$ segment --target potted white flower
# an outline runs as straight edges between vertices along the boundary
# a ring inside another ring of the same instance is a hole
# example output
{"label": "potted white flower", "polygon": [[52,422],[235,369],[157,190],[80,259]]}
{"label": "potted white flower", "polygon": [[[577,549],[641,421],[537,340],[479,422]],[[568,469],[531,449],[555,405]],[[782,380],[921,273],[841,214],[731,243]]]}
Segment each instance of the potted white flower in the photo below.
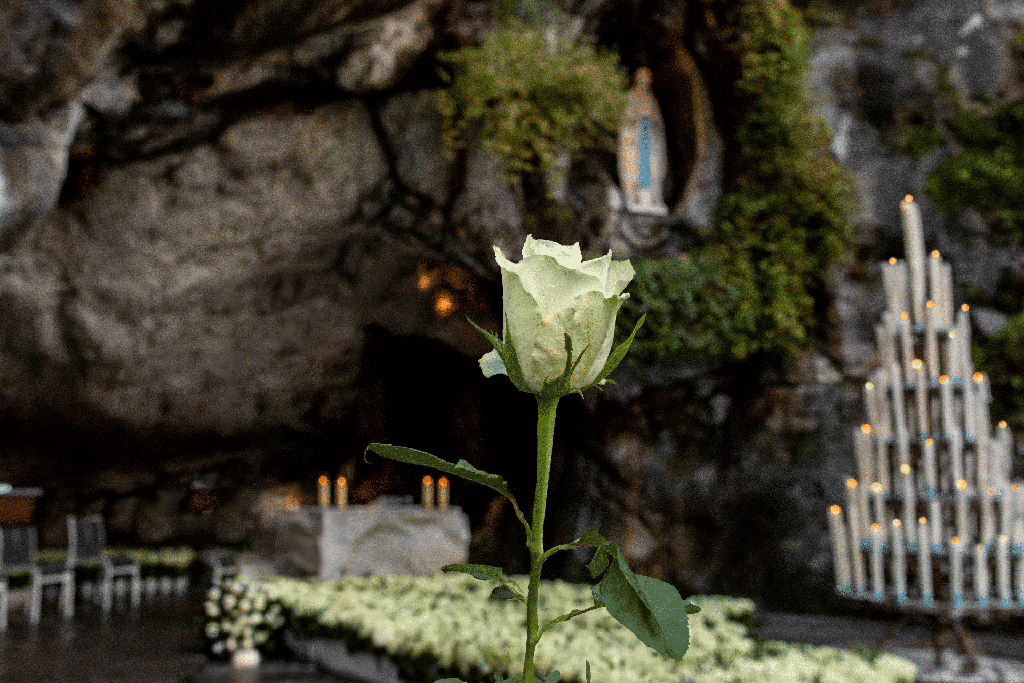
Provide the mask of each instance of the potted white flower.
{"label": "potted white flower", "polygon": [[236,664],[243,665],[259,663],[260,653],[269,654],[276,649],[285,623],[284,606],[280,601],[271,599],[264,589],[258,584],[249,584],[233,578],[224,581],[220,587],[214,586],[208,591],[203,614],[195,616],[195,621],[203,626],[209,645],[208,654],[215,659],[224,659],[231,657]]}

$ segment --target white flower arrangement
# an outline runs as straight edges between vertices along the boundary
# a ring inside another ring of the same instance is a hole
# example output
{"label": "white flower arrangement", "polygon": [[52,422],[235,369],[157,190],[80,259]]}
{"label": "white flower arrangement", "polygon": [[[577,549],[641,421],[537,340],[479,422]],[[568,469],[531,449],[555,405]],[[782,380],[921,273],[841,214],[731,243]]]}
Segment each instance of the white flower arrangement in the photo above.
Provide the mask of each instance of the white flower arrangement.
{"label": "white flower arrangement", "polygon": [[208,592],[204,605],[205,617],[196,617],[197,622],[203,623],[205,636],[212,642],[212,650],[216,655],[229,654],[240,648],[255,648],[268,651],[274,649],[275,641],[285,623],[283,603],[269,595],[261,584],[247,583],[234,578],[223,582],[221,587],[212,587]]}

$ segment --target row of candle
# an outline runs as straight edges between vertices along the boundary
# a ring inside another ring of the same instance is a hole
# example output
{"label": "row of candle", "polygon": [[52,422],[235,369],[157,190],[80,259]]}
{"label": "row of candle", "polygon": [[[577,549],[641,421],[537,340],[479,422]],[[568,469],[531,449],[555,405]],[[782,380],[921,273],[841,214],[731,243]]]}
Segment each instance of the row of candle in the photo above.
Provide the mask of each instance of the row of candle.
{"label": "row of candle", "polygon": [[[897,360],[895,344],[889,325],[876,327],[876,338],[879,344],[881,367],[872,374],[872,382],[879,389],[874,400],[878,402],[889,399],[887,388],[899,389],[901,393],[911,389],[920,394],[919,401],[926,402],[929,394],[928,390],[948,383],[951,396],[953,388],[960,389],[962,398],[970,408],[965,414],[969,419],[975,416],[974,401],[983,400],[986,405],[992,400],[988,379],[983,374],[974,371],[969,349],[970,328],[965,311],[960,312],[959,330],[952,330],[937,339],[932,329],[925,330],[925,340],[932,339],[933,343],[924,345],[924,361],[919,357],[907,324],[900,324],[897,331],[902,338],[900,359]],[[945,361],[939,364],[940,348]],[[968,381],[962,381],[963,377],[974,381]],[[917,392],[918,386],[923,391]],[[901,315],[906,316],[905,310]]]}
{"label": "row of candle", "polygon": [[[437,508],[444,509],[448,508],[450,493],[448,480],[445,476],[437,479]],[[325,508],[330,506],[330,482],[327,476],[323,475],[318,478],[318,500],[320,507]],[[434,505],[434,488],[432,476],[426,475],[422,481],[421,502],[426,508]],[[348,501],[346,477],[337,477],[335,484],[335,502],[338,507],[345,507]]]}
{"label": "row of candle", "polygon": [[[837,574],[837,588],[848,595],[855,586],[857,594],[864,594],[866,585],[863,558],[860,551],[861,543],[854,542],[851,549],[847,544],[846,526],[840,506],[832,505],[829,516],[834,544],[834,558]],[[904,541],[901,520],[892,520],[892,573],[898,602],[907,600],[907,570],[906,559],[907,545]],[[996,577],[1000,601],[1007,607],[1013,600],[1011,593],[1011,567],[1008,535],[1001,534],[996,545]],[[870,570],[873,596],[875,600],[883,600],[885,596],[884,574],[882,568],[883,539],[880,524],[874,523],[871,528],[870,548],[871,556]],[[950,539],[951,596],[954,603],[964,603],[964,581],[963,556],[966,552],[966,542],[955,536]],[[990,596],[988,560],[990,554],[987,544],[980,543],[975,546],[974,577],[974,593],[981,607],[987,606]],[[930,549],[919,553],[919,578],[923,602],[930,603],[934,600]],[[1012,553],[1018,557],[1015,587],[1016,601],[1024,604],[1024,551],[1016,544]],[[921,535],[927,535],[927,518],[922,517],[918,519]]]}
{"label": "row of candle", "polygon": [[[938,251],[932,251],[927,270],[930,289],[926,290],[925,251],[919,208],[909,193],[900,204],[902,219],[906,260],[898,263],[894,257],[887,264],[883,264],[883,276],[889,309],[893,311],[911,311],[917,324],[926,325],[925,301],[930,298],[938,307],[935,323],[938,327],[949,328],[952,324],[952,282],[950,266],[942,262]],[[907,300],[908,291],[910,295],[909,307]],[[906,269],[909,264],[909,275]]]}
{"label": "row of candle", "polygon": [[[1024,489],[1019,482],[1012,483],[1008,489],[998,490],[991,486],[981,494],[967,494],[967,482],[962,479],[957,482],[954,513],[956,535],[961,538],[978,537],[985,543],[993,541],[998,534],[1008,534],[1014,544],[1024,544]],[[847,507],[852,521],[851,535],[855,543],[859,543],[872,525],[869,515],[869,507],[873,509],[875,522],[882,525],[881,532],[885,541],[890,518],[886,513],[881,484],[875,481],[870,487],[859,485],[856,479],[850,478],[847,482]],[[942,503],[938,497],[923,493],[931,519],[931,532],[923,537],[923,541],[938,544],[947,536],[942,520]],[[916,517],[918,493],[913,487],[912,473],[904,472],[907,480],[902,498],[903,519],[912,519]],[[919,540],[912,529],[907,529],[907,542],[915,543]],[[999,510],[999,529],[995,524],[995,507]],[[979,519],[978,529],[971,521],[975,518]],[[974,510],[978,508],[980,512],[975,517]]]}
{"label": "row of candle", "polygon": [[[992,486],[1005,489],[1009,486],[1009,476],[1012,469],[1013,439],[1005,421],[1001,421],[996,438],[985,440],[977,440],[964,444],[962,436],[957,432],[941,442],[921,434],[913,443],[905,432],[896,439],[886,440],[875,434],[868,423],[854,430],[855,454],[860,481],[878,481],[886,494],[895,490],[908,490],[906,485],[914,480],[913,471],[904,471],[904,466],[911,469],[911,463],[917,462],[918,482],[925,495],[954,490],[958,481],[964,479],[972,489],[984,490]],[[916,446],[917,458],[911,450],[912,444]],[[891,455],[892,446],[897,451]]]}

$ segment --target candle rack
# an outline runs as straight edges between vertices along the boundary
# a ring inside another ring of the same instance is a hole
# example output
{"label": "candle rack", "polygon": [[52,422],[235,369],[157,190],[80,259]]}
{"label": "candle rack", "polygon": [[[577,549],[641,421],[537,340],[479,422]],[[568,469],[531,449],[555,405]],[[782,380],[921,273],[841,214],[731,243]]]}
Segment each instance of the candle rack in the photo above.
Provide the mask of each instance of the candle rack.
{"label": "candle rack", "polygon": [[1013,438],[1004,421],[992,432],[988,409],[991,398],[988,378],[974,370],[970,352],[969,306],[963,305],[954,319],[950,268],[934,250],[926,262],[918,208],[909,195],[901,205],[907,259],[882,263],[887,307],[876,330],[880,365],[869,377],[863,392],[869,422],[854,431],[858,477],[847,479],[846,506],[832,505],[827,512],[833,539],[837,591],[845,597],[903,615],[890,632],[909,619],[925,616],[932,619],[937,666],[941,661],[941,632],[952,631],[966,657],[963,673],[976,672],[978,651],[963,624],[966,617],[989,623],[992,619],[1024,616],[1024,482],[1012,481]]}

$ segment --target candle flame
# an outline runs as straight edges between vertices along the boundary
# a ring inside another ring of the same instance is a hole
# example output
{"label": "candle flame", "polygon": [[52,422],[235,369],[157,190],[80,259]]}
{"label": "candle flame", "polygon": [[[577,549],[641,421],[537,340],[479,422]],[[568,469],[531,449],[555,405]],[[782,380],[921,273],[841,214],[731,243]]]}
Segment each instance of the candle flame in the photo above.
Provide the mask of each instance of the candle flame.
{"label": "candle flame", "polygon": [[893,521],[893,526],[895,527],[899,527],[901,526],[901,522],[900,519],[896,518]]}
{"label": "candle flame", "polygon": [[841,514],[841,507],[838,505],[833,504],[830,508],[831,515],[832,514],[838,516]]}
{"label": "candle flame", "polygon": [[964,303],[961,307],[961,310],[965,312],[969,311],[969,307],[970,308],[968,304]]}
{"label": "candle flame", "polygon": [[938,250],[934,250],[931,252],[931,256],[935,258],[939,258],[940,257],[940,253]]}
{"label": "candle flame", "polygon": [[986,494],[989,495],[994,495],[997,489],[993,486],[991,486],[986,489]]}
{"label": "candle flame", "polygon": [[929,438],[926,439],[926,444],[930,445],[933,443],[933,439],[929,437]]}
{"label": "candle flame", "polygon": [[1012,483],[1011,486],[1011,490],[1015,492],[1015,493],[1019,491],[1020,489],[1020,484],[1016,483]]}
{"label": "candle flame", "polygon": [[346,483],[346,478],[344,477],[339,477],[336,481],[338,485],[345,485]]}
{"label": "candle flame", "polygon": [[448,485],[448,481],[446,477],[441,477],[438,481],[438,486],[443,487],[447,486]]}
{"label": "candle flame", "polygon": [[956,337],[956,332],[952,330],[948,333],[948,337],[951,339],[955,339]]}
{"label": "candle flame", "polygon": [[904,201],[908,203],[912,203],[914,200],[912,195],[911,194],[907,194],[904,199]]}
{"label": "candle flame", "polygon": [[882,487],[882,485],[878,482],[874,482],[871,486],[872,491],[877,495],[881,493]]}
{"label": "candle flame", "polygon": [[907,320],[909,316],[907,311],[902,311],[900,315],[901,319],[903,320]]}
{"label": "candle flame", "polygon": [[923,366],[923,361],[919,359],[914,359],[912,362],[912,367],[915,369],[921,369]]}
{"label": "candle flame", "polygon": [[890,265],[895,265],[897,261],[898,260],[894,257],[890,257],[889,261]]}
{"label": "candle flame", "polygon": [[877,523],[872,523],[871,528],[872,526],[872,532],[876,533],[880,533],[880,525]]}
{"label": "candle flame", "polygon": [[853,478],[849,478],[846,482],[847,486],[852,489],[857,487],[857,480]]}
{"label": "candle flame", "polygon": [[326,486],[328,483],[328,477],[321,475],[318,480],[319,485],[322,486]]}
{"label": "candle flame", "polygon": [[954,544],[959,544],[959,538],[956,536],[955,536],[951,538],[951,543]]}
{"label": "candle flame", "polygon": [[979,372],[975,372],[972,377],[975,382],[978,383],[982,382],[983,378],[983,373]]}
{"label": "candle flame", "polygon": [[926,306],[929,308],[933,308],[935,307],[935,303],[933,301],[929,300],[926,302]]}
{"label": "candle flame", "polygon": [[906,475],[910,473],[910,468],[909,464],[904,463],[900,467],[902,474]]}
{"label": "candle flame", "polygon": [[956,482],[957,489],[966,489],[967,485],[967,483],[965,479],[961,479]]}
{"label": "candle flame", "polygon": [[927,521],[926,517],[923,516],[919,518],[919,522],[921,525],[925,525],[927,522]]}
{"label": "candle flame", "polygon": [[432,484],[432,477],[429,475],[425,475],[422,481],[423,485],[427,485],[428,486]]}
{"label": "candle flame", "polygon": [[870,424],[866,423],[861,425],[861,429],[863,433],[868,434],[871,432],[871,428]]}
{"label": "candle flame", "polygon": [[950,381],[949,377],[946,375],[941,375],[939,378],[939,382],[942,384],[946,384]]}
{"label": "candle flame", "polygon": [[451,297],[446,293],[442,293],[437,295],[435,303],[435,311],[439,317],[446,317],[451,313],[454,308],[454,304]]}
{"label": "candle flame", "polygon": [[1007,427],[1007,423],[1005,420],[1001,420],[998,425],[1001,429],[1005,429]]}
{"label": "candle flame", "polygon": [[1000,543],[1004,543],[1008,542],[1008,536],[1005,534],[1001,534],[1000,537]]}
{"label": "candle flame", "polygon": [[866,383],[865,387],[869,390],[873,389],[874,386],[872,382],[871,383],[870,381]]}

